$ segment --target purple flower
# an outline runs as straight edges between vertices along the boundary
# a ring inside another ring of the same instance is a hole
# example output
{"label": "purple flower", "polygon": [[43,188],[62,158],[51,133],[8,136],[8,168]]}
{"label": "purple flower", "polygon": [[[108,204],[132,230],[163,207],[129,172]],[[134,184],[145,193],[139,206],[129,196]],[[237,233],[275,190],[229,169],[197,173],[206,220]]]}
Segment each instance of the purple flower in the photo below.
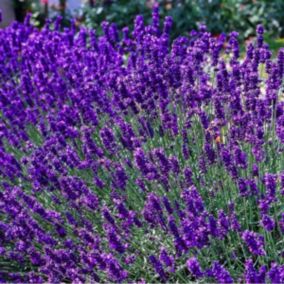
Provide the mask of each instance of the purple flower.
{"label": "purple flower", "polygon": [[219,210],[218,213],[218,221],[219,233],[219,237],[224,238],[228,232],[230,227],[230,221],[228,215],[227,217],[223,210]]}
{"label": "purple flower", "polygon": [[267,173],[264,177],[264,185],[265,183],[267,197],[272,200],[274,200],[276,196],[276,180],[277,176],[276,175]]}
{"label": "purple flower", "polygon": [[108,233],[108,236],[110,248],[111,248],[122,254],[123,253],[125,252],[125,248],[123,244],[121,242],[118,236],[117,237],[117,233],[112,229],[110,229]]}
{"label": "purple flower", "polygon": [[187,166],[184,170],[184,176],[185,182],[187,187],[192,185],[193,184],[192,179],[192,170],[188,167]]}
{"label": "purple flower", "polygon": [[254,266],[253,261],[252,259],[248,259],[245,264],[245,279],[246,283],[266,283],[266,274],[267,270],[265,266],[263,266],[257,271]]}
{"label": "purple flower", "polygon": [[168,16],[166,18],[165,16],[164,25],[164,33],[169,34],[173,24],[173,20],[172,17]]}
{"label": "purple flower", "polygon": [[234,149],[234,156],[236,164],[240,167],[244,169],[247,167],[247,158],[246,153],[241,150],[238,146],[235,146]]}
{"label": "purple flower", "polygon": [[242,238],[245,242],[248,247],[250,252],[255,255],[265,255],[266,253],[264,249],[264,240],[263,236],[251,231],[247,230],[245,230],[242,234]]}
{"label": "purple flower", "polygon": [[180,236],[178,228],[176,225],[176,223],[173,217],[170,217],[169,220],[169,228],[171,232],[177,239],[181,237]]}
{"label": "purple flower", "polygon": [[147,198],[147,200],[143,210],[143,215],[146,221],[155,226],[159,225],[163,228],[166,228],[165,220],[164,219],[163,210],[161,204],[160,198],[156,195],[154,193],[150,193]]}
{"label": "purple flower", "polygon": [[169,268],[170,268],[171,272],[174,272],[174,258],[168,254],[167,250],[164,248],[162,248],[160,252],[160,256],[159,258],[162,263]]}
{"label": "purple flower", "polygon": [[189,189],[185,189],[182,193],[182,197],[187,206],[188,210],[189,211],[195,214],[197,214],[203,212],[204,208],[204,204],[201,196],[198,191],[196,187],[192,185]]}
{"label": "purple flower", "polygon": [[153,255],[150,255],[149,258],[149,260],[153,267],[156,272],[159,276],[162,281],[166,281],[167,277],[167,276],[160,261]]}
{"label": "purple flower", "polygon": [[169,163],[170,161],[171,168],[174,174],[178,175],[180,171],[180,168],[178,159],[174,156],[173,156],[169,158]]}
{"label": "purple flower", "polygon": [[169,214],[172,214],[173,212],[173,210],[169,200],[165,195],[163,198],[163,202],[166,209]]}
{"label": "purple flower", "polygon": [[121,282],[127,279],[128,275],[127,271],[123,269],[116,259],[110,256],[107,259],[107,264],[108,276],[110,280],[110,281],[117,282]]}
{"label": "purple flower", "polygon": [[274,222],[273,218],[267,215],[263,215],[262,218],[261,223],[264,228],[268,231],[269,231],[269,232],[273,230],[275,226],[275,222]]}
{"label": "purple flower", "polygon": [[268,273],[268,275],[270,279],[271,283],[283,283],[284,281],[284,265],[279,265],[276,263],[272,263],[271,267]]}
{"label": "purple flower", "polygon": [[216,261],[212,266],[210,270],[211,270],[210,274],[219,282],[217,283],[234,283],[234,282],[230,274],[220,263]]}
{"label": "purple flower", "polygon": [[262,25],[258,25],[257,28],[257,43],[259,48],[263,46],[263,39],[264,29]]}
{"label": "purple flower", "polygon": [[127,176],[125,171],[123,167],[119,166],[117,166],[114,172],[113,177],[113,183],[116,188],[120,189],[125,190],[127,182],[128,177]]}
{"label": "purple flower", "polygon": [[170,170],[170,164],[168,159],[165,155],[164,151],[161,149],[155,149],[154,152],[154,154],[158,160],[160,169],[161,171],[164,175],[168,175],[168,174]]}
{"label": "purple flower", "polygon": [[105,147],[110,153],[114,153],[116,149],[116,144],[114,135],[111,129],[107,127],[105,127],[100,131],[100,135],[103,143]]}
{"label": "purple flower", "polygon": [[186,265],[188,269],[194,277],[198,279],[202,277],[203,277],[204,273],[202,270],[202,269],[196,257],[191,257],[193,258],[188,259],[186,263]]}

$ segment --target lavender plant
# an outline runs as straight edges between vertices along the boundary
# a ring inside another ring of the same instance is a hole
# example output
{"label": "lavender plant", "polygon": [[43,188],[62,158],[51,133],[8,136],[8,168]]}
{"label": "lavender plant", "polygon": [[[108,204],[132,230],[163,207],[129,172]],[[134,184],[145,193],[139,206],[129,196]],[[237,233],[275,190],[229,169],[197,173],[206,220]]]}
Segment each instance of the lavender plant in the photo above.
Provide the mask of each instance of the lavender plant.
{"label": "lavender plant", "polygon": [[263,28],[258,25],[256,42],[248,45],[245,57],[240,58],[237,32],[233,32],[228,36],[213,37],[204,26],[184,37],[169,41],[172,19],[167,16],[161,25],[159,10],[154,7],[151,25],[145,25],[141,16],[136,17],[133,32],[126,27],[120,32],[114,23],[102,23],[103,35],[97,37],[94,30],[80,29],[77,33],[74,23],[61,31],[60,17],[54,22],[47,21],[42,30],[33,27],[28,16],[23,24],[15,23],[0,32],[0,282],[116,282],[164,282],[187,283],[191,281],[226,283],[238,282],[255,283],[284,283],[283,237],[284,229],[284,105],[283,96],[284,50],[279,51],[277,58],[273,59],[268,46],[263,40]]}

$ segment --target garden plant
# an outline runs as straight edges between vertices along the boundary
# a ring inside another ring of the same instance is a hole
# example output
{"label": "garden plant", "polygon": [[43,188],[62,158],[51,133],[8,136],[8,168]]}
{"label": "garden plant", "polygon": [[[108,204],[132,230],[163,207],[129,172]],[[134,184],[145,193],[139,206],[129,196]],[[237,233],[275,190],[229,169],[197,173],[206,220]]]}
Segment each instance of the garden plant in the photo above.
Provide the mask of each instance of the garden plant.
{"label": "garden plant", "polygon": [[189,34],[171,40],[172,17],[159,18],[159,8],[154,6],[151,24],[145,24],[141,15],[136,17],[133,30],[127,27],[119,30],[115,24],[103,21],[101,25],[104,34],[96,35],[96,30],[81,28],[77,31],[73,20],[68,28],[61,26],[61,16],[54,21],[47,20],[42,30],[34,27],[28,15],[23,23],[16,22],[0,31],[0,282],[57,283],[110,283],[157,283],[161,282],[178,283],[198,282],[203,283],[284,283],[284,98],[283,94],[284,50],[280,50],[274,58],[263,38],[265,29],[258,25],[256,40],[247,45],[245,56],[240,56],[238,33],[233,31],[228,35],[212,36],[203,24]]}

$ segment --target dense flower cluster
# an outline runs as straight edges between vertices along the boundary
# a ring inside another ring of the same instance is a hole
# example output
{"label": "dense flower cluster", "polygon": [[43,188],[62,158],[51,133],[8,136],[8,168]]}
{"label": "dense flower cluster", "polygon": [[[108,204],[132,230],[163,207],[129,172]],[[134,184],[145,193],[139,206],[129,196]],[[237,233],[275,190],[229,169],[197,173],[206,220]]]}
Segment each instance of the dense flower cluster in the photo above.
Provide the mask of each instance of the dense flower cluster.
{"label": "dense flower cluster", "polygon": [[73,21],[69,28],[61,29],[60,17],[54,22],[47,22],[41,31],[32,26],[28,16],[24,24],[16,23],[0,31],[0,282],[177,282],[202,281],[224,283],[240,282],[255,283],[284,283],[284,252],[283,248],[284,220],[284,99],[283,95],[284,49],[274,60],[268,46],[263,40],[263,27],[257,27],[257,41],[247,46],[246,54],[240,57],[237,32],[213,38],[204,25],[184,37],[170,41],[172,19],[168,16],[161,25],[159,10],[154,7],[152,24],[146,25],[141,16],[137,16],[133,32],[126,27],[120,32],[114,24],[102,23],[103,35],[96,35],[95,31],[82,28],[77,32]]}

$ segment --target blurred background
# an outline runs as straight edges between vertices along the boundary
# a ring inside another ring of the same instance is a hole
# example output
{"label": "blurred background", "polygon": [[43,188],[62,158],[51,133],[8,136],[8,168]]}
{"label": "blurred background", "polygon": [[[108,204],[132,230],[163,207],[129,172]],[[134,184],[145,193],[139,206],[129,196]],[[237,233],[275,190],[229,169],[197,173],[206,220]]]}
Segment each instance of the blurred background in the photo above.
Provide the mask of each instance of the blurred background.
{"label": "blurred background", "polygon": [[267,39],[271,40],[272,47],[276,48],[283,45],[284,29],[284,0],[157,0],[68,0],[0,0],[0,8],[3,12],[3,21],[0,25],[5,26],[15,19],[22,22],[27,12],[31,12],[34,24],[38,26],[42,26],[46,17],[55,17],[59,14],[63,16],[63,24],[68,25],[71,17],[75,18],[77,25],[84,25],[90,28],[94,28],[100,33],[100,25],[103,20],[114,22],[120,27],[128,26],[132,26],[135,15],[140,14],[144,15],[145,21],[149,22],[151,18],[151,8],[156,1],[160,4],[160,11],[162,16],[171,15],[174,19],[173,37],[185,34],[189,31],[196,28],[199,23],[205,23],[210,31],[216,36],[222,33],[227,33],[233,30],[239,31],[242,39],[248,39],[254,35],[256,25],[261,23],[265,26]]}

